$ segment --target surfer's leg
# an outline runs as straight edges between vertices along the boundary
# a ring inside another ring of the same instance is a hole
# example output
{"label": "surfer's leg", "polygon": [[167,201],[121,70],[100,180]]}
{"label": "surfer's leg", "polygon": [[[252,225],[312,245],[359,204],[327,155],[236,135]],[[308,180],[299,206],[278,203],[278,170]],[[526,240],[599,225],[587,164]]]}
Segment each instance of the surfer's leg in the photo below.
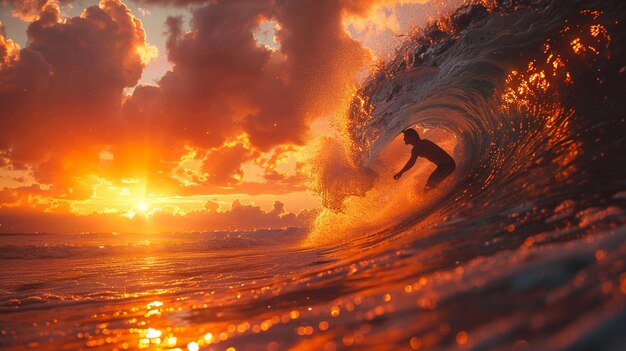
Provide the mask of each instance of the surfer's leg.
{"label": "surfer's leg", "polygon": [[455,165],[443,165],[438,167],[431,175],[428,179],[424,191],[426,192],[430,191],[436,187],[451,174],[452,174],[455,169]]}

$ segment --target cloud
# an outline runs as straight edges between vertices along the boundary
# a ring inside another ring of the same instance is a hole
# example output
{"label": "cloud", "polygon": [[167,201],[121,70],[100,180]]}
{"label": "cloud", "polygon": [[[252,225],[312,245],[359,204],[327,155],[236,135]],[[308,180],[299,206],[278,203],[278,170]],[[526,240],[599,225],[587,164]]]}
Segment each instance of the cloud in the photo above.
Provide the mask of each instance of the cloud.
{"label": "cloud", "polygon": [[[184,32],[182,18],[170,17],[167,21],[167,54],[174,67],[154,86],[139,86],[124,106],[124,117],[138,131],[149,131],[150,139],[179,150],[186,146],[208,150],[203,161],[203,169],[216,184],[234,183],[242,177],[241,163],[249,161],[251,155],[294,144],[306,143],[309,122],[313,119],[339,112],[350,93],[357,72],[369,59],[369,52],[349,37],[342,25],[342,14],[344,10],[339,2],[310,2],[294,4],[265,1],[240,1],[236,2],[215,2],[193,10],[189,32]],[[257,42],[253,33],[263,21],[269,19],[277,23],[276,38],[280,45],[280,50],[274,51]],[[249,142],[248,148],[225,146],[244,132]],[[282,178],[275,171],[267,170],[268,180]]]}
{"label": "cloud", "polygon": [[215,184],[230,184],[238,182],[243,176],[243,171],[241,167],[241,164],[252,156],[252,152],[244,146],[240,144],[223,147],[215,150],[209,151],[206,155],[202,163],[202,171],[207,173],[209,177],[209,182]]}
{"label": "cloud", "polygon": [[[119,213],[96,213],[79,216],[72,214],[60,209],[54,211],[42,212],[38,209],[23,207],[0,207],[0,232],[7,233],[32,232],[65,233],[98,232],[135,232],[139,233],[185,231],[242,230],[295,227],[305,228],[310,224],[317,214],[316,210],[303,210],[297,214],[286,211],[283,203],[276,201],[272,209],[264,212],[260,207],[250,204],[242,204],[237,200],[232,203],[232,209],[225,211],[219,211],[216,203],[208,202],[204,210],[193,211],[184,215],[175,214],[168,210],[156,211],[148,217],[138,214],[130,218]],[[0,192],[0,197],[7,195]]]}
{"label": "cloud", "polygon": [[46,7],[51,6],[66,5],[71,6],[74,0],[0,0],[0,7],[7,7],[12,9],[11,14],[12,16],[20,19],[26,22],[31,22],[37,19],[40,14]]}
{"label": "cloud", "polygon": [[10,7],[13,9],[11,13],[12,16],[30,22],[37,18],[38,15],[49,2],[49,0],[0,0],[0,6],[5,7]]}
{"label": "cloud", "polygon": [[[34,165],[35,176],[42,183],[62,183],[70,176],[93,172],[97,161],[97,153],[102,144],[109,144],[115,138],[120,127],[116,117],[122,102],[123,88],[136,86],[147,61],[154,53],[145,40],[145,34],[140,21],[131,14],[126,6],[116,0],[103,0],[100,5],[86,8],[80,17],[61,19],[58,6],[47,4],[35,21],[29,25],[27,33],[29,41],[26,47],[19,52],[19,57],[0,68],[0,103],[3,107],[3,117],[0,123],[0,147],[7,155],[13,165],[19,168],[27,164]],[[2,47],[6,49],[8,41]]]}
{"label": "cloud", "polygon": [[[369,53],[345,32],[341,19],[343,9],[338,2],[275,3],[267,1],[242,1],[238,2],[216,2],[194,10],[189,32],[183,32],[182,18],[168,18],[168,57],[175,67],[159,81],[158,87],[138,87],[126,106],[128,119],[139,125],[149,123],[156,124],[169,133],[168,143],[184,141],[197,147],[208,148],[216,147],[243,131],[249,136],[252,147],[264,151],[286,144],[301,144],[306,141],[308,125],[312,119],[339,111],[354,81],[356,73],[369,59]],[[253,33],[262,21],[269,18],[277,22],[279,26],[276,36],[280,46],[280,51],[272,51],[256,42]]]}
{"label": "cloud", "polygon": [[0,69],[1,69],[10,65],[16,60],[19,52],[19,46],[11,40],[6,38],[6,29],[4,25],[0,21]]}
{"label": "cloud", "polygon": [[[272,191],[280,193],[302,189],[301,165],[295,164],[291,173],[276,168],[276,161],[261,162],[261,155],[284,154],[284,150],[307,142],[309,124],[314,119],[340,113],[350,97],[357,73],[370,59],[370,53],[346,33],[342,19],[346,12],[364,11],[366,4],[337,1],[278,2],[274,1],[215,1],[192,9],[192,17],[187,32],[181,18],[172,17],[167,20],[167,56],[173,66],[154,86],[137,86],[131,96],[124,96],[124,89],[136,85],[147,62],[155,53],[146,40],[142,23],[120,0],[102,0],[99,5],[86,8],[79,17],[63,18],[56,3],[10,3],[17,8],[41,8],[28,28],[28,44],[18,52],[10,40],[0,37],[0,103],[3,107],[3,117],[0,121],[0,150],[5,168],[31,172],[37,183],[47,185],[45,192],[51,197],[83,199],[93,196],[93,188],[108,182],[117,187],[127,178],[140,179],[146,192],[180,195],[228,191],[258,193]],[[195,185],[182,184],[174,171],[191,148],[196,151]],[[253,32],[266,20],[275,21],[278,50],[271,50],[256,41]],[[246,179],[246,162],[263,168],[262,179]],[[244,135],[247,143],[237,142]]]}
{"label": "cloud", "polygon": [[244,128],[250,135],[251,142],[263,148],[273,145],[273,140],[281,141],[287,136],[297,136],[296,142],[304,140],[308,131],[308,124],[312,119],[339,113],[350,94],[357,73],[369,60],[369,52],[349,36],[342,25],[342,15],[344,10],[339,2],[308,1],[298,3],[288,2],[273,8],[266,16],[276,21],[280,26],[276,33],[276,38],[281,50],[273,55],[284,59],[269,67],[276,71],[275,84],[264,90],[258,112],[247,117],[244,123]]}

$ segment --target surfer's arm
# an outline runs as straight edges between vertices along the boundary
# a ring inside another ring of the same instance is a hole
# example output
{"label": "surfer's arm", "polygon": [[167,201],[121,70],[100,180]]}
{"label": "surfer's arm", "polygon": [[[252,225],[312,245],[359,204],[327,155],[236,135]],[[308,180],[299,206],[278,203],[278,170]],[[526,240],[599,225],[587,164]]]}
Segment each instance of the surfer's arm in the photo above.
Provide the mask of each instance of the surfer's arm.
{"label": "surfer's arm", "polygon": [[394,175],[394,179],[399,179],[402,175],[403,173],[407,171],[413,167],[416,161],[418,156],[417,153],[412,152],[411,158],[407,161],[406,165],[403,167],[401,171]]}

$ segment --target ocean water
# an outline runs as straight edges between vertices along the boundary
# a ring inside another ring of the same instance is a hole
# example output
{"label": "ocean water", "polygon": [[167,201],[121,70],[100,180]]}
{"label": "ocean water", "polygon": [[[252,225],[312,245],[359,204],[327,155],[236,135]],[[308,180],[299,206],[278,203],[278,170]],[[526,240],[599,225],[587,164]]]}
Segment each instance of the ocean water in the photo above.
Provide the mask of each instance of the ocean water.
{"label": "ocean water", "polygon": [[[625,5],[619,1],[545,1],[497,1],[484,5],[466,6],[410,34],[392,59],[377,68],[359,90],[345,119],[346,138],[321,141],[309,184],[327,207],[311,227],[245,232],[206,232],[139,235],[123,234],[5,234],[0,237],[0,347],[8,349],[74,350],[78,349],[247,350],[626,350],[626,114]],[[395,183],[388,169],[401,167],[407,153],[396,137],[406,127],[413,127],[451,152],[459,166],[453,176],[437,190],[425,195],[420,191],[431,168],[422,164]]]}

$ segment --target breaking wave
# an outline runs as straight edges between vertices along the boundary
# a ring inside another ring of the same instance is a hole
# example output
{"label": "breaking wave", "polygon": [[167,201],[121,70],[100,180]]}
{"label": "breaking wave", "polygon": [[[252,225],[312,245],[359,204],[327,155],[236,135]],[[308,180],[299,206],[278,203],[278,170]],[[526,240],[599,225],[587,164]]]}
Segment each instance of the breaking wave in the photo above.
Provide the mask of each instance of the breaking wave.
{"label": "breaking wave", "polygon": [[[379,65],[355,95],[345,122],[345,138],[341,140],[326,139],[323,143],[312,181],[312,189],[320,194],[327,209],[318,217],[310,242],[321,243],[349,240],[366,232],[383,230],[407,222],[416,223],[428,213],[465,209],[484,197],[495,196],[504,201],[485,202],[482,206],[485,212],[498,213],[504,205],[514,207],[530,201],[542,201],[553,207],[565,199],[587,199],[601,188],[609,194],[621,191],[624,171],[623,153],[614,148],[623,141],[624,100],[623,32],[616,27],[624,15],[624,7],[620,2],[509,1],[464,5],[453,13],[411,33],[389,61]],[[459,166],[453,177],[436,195],[426,197],[420,192],[431,169],[426,164],[411,172],[419,176],[398,184],[389,179],[408,157],[408,151],[401,152],[397,134],[409,127],[414,127],[449,151]]]}

